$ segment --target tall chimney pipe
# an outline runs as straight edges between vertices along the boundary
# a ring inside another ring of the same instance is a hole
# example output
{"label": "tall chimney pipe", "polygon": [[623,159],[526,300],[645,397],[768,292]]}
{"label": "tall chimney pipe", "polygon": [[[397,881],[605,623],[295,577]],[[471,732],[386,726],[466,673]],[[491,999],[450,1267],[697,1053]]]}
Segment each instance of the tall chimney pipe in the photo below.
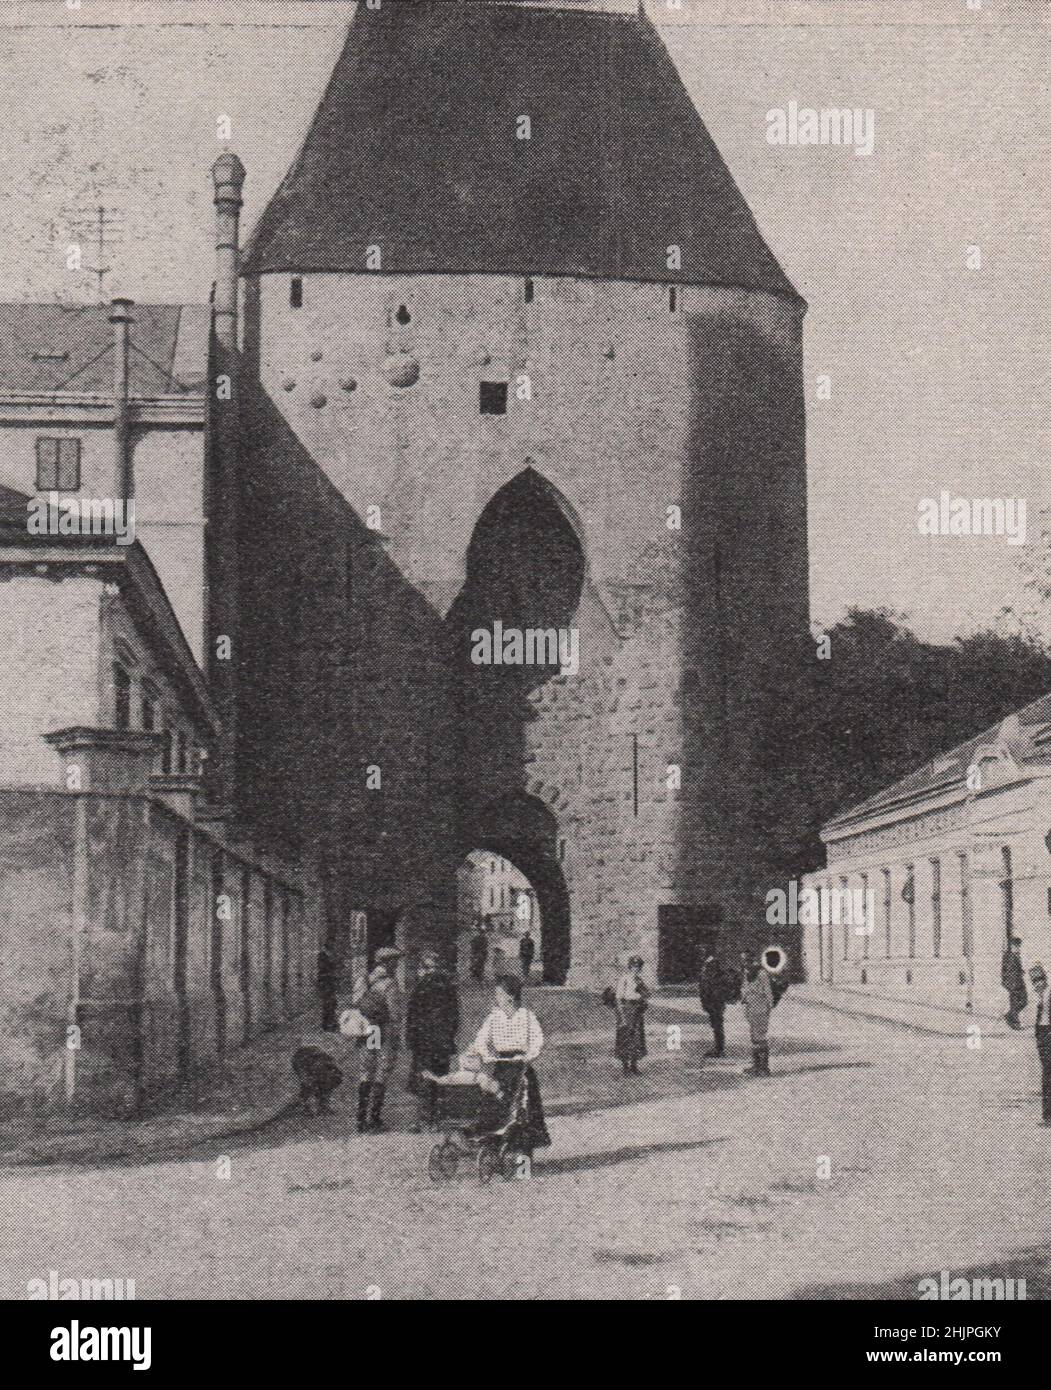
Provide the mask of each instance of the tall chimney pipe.
{"label": "tall chimney pipe", "polygon": [[213,311],[216,337],[227,349],[236,350],[238,331],[239,217],[242,204],[241,194],[246,174],[243,164],[235,154],[226,151],[215,161],[212,171],[215,190],[214,199],[216,214],[216,279]]}
{"label": "tall chimney pipe", "polygon": [[134,480],[129,427],[129,333],[133,300],[116,296],[112,301],[110,321],[113,326],[114,376],[114,421],[115,481],[118,499],[128,501],[134,494]]}

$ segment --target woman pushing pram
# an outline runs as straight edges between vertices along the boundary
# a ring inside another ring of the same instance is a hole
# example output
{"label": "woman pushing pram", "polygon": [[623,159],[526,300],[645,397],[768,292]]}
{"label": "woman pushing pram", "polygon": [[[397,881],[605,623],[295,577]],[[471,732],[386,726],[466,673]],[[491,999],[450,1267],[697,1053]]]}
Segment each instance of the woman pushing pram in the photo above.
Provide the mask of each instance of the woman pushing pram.
{"label": "woman pushing pram", "polygon": [[467,1055],[487,1070],[462,1069],[448,1076],[424,1075],[441,1089],[441,1127],[448,1137],[431,1151],[429,1169],[434,1179],[453,1177],[459,1158],[477,1154],[479,1180],[486,1183],[497,1170],[509,1178],[528,1170],[535,1149],[550,1145],[537,1077],[532,1065],[542,1050],[544,1041],[539,1019],[521,1004],[521,982],[512,976],[500,976],[495,983],[495,1007],[487,1017]]}

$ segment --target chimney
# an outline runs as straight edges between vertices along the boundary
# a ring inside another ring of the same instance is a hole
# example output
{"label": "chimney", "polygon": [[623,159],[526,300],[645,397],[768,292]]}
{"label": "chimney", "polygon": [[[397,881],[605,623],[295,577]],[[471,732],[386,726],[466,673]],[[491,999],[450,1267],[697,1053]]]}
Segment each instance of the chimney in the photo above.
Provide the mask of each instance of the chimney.
{"label": "chimney", "polygon": [[130,310],[134,302],[129,298],[113,297],[110,318],[113,329],[114,372],[114,415],[115,481],[117,498],[126,501],[134,495],[134,480],[129,431],[129,332],[131,321]]}
{"label": "chimney", "polygon": [[227,348],[236,351],[238,331],[239,218],[242,201],[241,194],[246,173],[244,166],[235,154],[226,151],[215,161],[212,172],[215,189],[216,227],[216,279],[214,297],[214,323],[217,340]]}

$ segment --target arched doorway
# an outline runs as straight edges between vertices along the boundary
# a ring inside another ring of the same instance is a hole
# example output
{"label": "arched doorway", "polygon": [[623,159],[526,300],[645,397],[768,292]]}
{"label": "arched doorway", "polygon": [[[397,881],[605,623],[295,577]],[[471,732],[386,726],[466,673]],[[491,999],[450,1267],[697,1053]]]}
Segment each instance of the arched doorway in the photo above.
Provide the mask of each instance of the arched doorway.
{"label": "arched doorway", "polygon": [[[484,849],[510,862],[527,878],[536,894],[541,926],[539,961],[545,983],[564,984],[569,967],[571,945],[570,898],[559,857],[558,821],[549,807],[524,791],[538,744],[562,751],[565,729],[543,724],[535,695],[563,669],[573,671],[563,648],[544,642],[524,643],[524,659],[495,659],[500,634],[553,634],[572,642],[579,658],[579,636],[573,627],[584,590],[587,567],[578,521],[560,492],[530,465],[495,493],[480,515],[466,554],[466,581],[447,618],[453,668],[458,674],[461,784],[463,808],[461,854]],[[492,633],[493,661],[478,658],[478,632]]]}
{"label": "arched doorway", "polygon": [[538,799],[524,793],[516,793],[493,800],[472,818],[467,828],[465,855],[471,850],[482,851],[507,861],[525,878],[535,895],[540,926],[538,962],[543,983],[563,985],[570,967],[571,949],[571,914],[569,893],[558,856],[558,824],[553,812]]}

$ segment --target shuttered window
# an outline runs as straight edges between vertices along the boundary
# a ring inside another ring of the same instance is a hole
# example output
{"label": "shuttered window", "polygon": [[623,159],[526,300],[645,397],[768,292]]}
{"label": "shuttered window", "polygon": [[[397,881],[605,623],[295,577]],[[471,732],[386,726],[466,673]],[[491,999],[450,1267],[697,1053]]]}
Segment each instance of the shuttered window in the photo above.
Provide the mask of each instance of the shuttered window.
{"label": "shuttered window", "polygon": [[37,464],[36,488],[41,491],[77,491],[80,487],[81,459],[81,440],[77,438],[39,437],[36,442]]}

